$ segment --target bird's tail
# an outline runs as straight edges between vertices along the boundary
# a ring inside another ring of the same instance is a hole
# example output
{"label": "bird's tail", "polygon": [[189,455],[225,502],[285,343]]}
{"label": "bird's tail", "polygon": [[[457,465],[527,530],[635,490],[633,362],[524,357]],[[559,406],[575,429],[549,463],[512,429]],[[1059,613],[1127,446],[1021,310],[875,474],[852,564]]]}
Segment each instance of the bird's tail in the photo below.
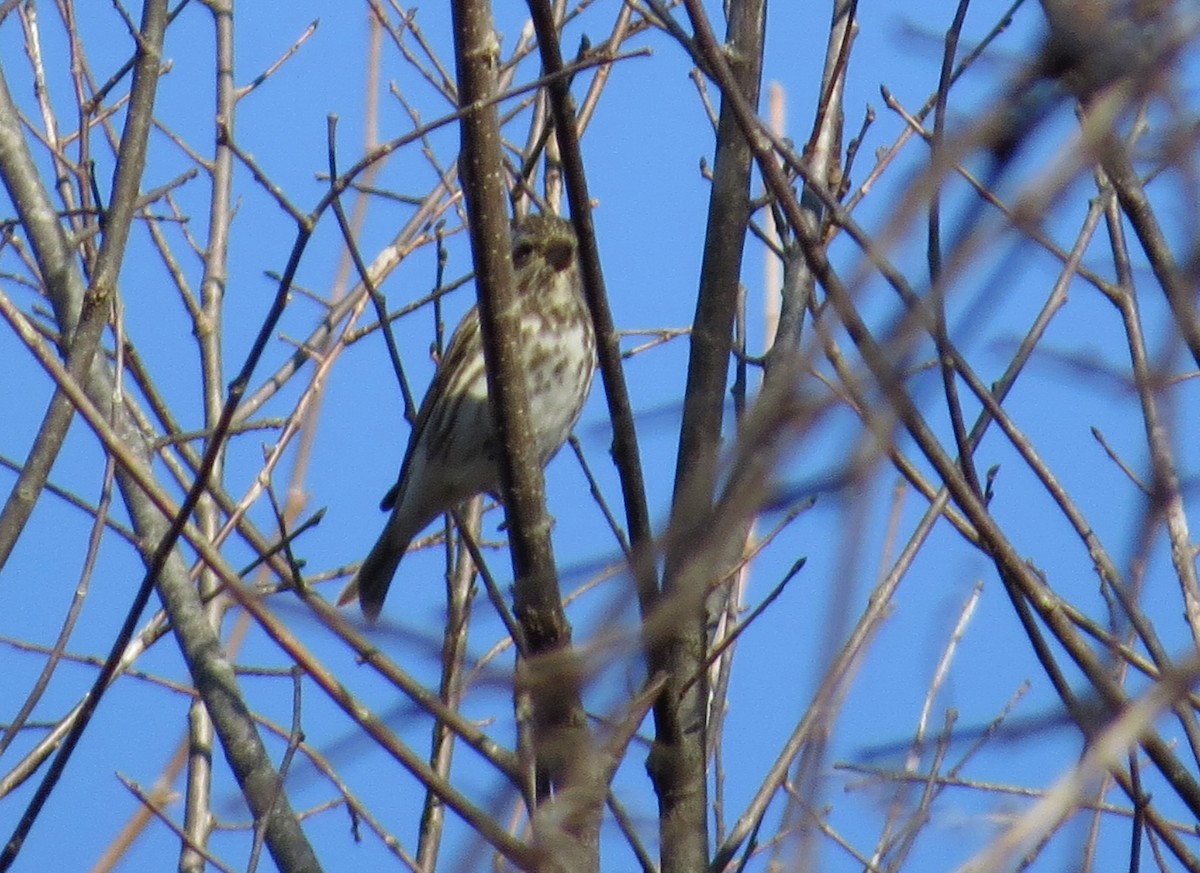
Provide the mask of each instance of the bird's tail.
{"label": "bird's tail", "polygon": [[401,528],[401,519],[393,516],[354,577],[341,593],[337,601],[338,606],[344,606],[358,599],[364,616],[371,621],[377,619],[393,578],[414,534]]}

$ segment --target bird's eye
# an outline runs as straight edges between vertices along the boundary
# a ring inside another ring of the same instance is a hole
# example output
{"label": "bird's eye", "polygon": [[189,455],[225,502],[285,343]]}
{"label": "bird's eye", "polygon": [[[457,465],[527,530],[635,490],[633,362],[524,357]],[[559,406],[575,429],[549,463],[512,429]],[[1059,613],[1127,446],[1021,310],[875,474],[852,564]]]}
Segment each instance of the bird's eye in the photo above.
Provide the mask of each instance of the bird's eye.
{"label": "bird's eye", "polygon": [[533,254],[534,250],[532,244],[525,242],[520,242],[515,245],[512,253],[512,258],[515,269],[520,270],[528,263]]}

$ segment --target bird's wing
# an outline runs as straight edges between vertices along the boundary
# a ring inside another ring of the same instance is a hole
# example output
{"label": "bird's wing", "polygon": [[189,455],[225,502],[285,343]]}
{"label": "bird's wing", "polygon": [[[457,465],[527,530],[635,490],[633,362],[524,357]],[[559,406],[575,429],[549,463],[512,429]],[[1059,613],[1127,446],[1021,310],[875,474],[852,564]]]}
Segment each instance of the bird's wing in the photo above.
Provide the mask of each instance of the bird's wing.
{"label": "bird's wing", "polygon": [[477,306],[472,306],[463,317],[451,337],[448,349],[441,359],[414,421],[397,480],[380,502],[381,511],[389,511],[398,503],[415,450],[425,435],[425,431],[437,408],[443,401],[451,374],[462,369],[461,359],[471,356],[481,345]]}

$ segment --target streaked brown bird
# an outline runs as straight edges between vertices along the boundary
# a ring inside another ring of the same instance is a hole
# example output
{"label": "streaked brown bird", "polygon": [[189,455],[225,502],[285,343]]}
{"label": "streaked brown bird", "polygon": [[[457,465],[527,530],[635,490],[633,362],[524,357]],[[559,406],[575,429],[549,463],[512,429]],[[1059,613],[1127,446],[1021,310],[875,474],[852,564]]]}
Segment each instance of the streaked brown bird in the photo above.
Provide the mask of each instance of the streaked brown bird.
{"label": "streaked brown bird", "polygon": [[[386,527],[356,574],[338,598],[339,607],[358,599],[365,617],[376,620],[400,562],[412,540],[437,517],[477,494],[500,489],[499,446],[488,403],[488,391],[477,307],[472,307],[458,324],[417,414],[397,481],[381,501],[381,509],[392,512]],[[588,395],[594,370],[595,338],[577,263],[577,242],[570,223],[554,215],[529,215],[514,226],[512,255],[520,320],[520,349],[537,457],[544,467],[568,438]]]}

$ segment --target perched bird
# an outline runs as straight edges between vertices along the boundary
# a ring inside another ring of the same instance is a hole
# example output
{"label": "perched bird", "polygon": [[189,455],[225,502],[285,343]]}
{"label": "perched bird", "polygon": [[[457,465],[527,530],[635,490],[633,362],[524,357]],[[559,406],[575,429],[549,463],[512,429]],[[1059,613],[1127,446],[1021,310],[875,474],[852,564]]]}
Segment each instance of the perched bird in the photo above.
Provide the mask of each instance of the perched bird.
{"label": "perched bird", "polygon": [[[458,324],[417,414],[396,483],[381,501],[381,509],[392,512],[387,525],[357,573],[338,598],[339,607],[358,598],[364,615],[373,621],[378,616],[394,574],[412,539],[437,517],[477,494],[500,489],[499,445],[490,410],[478,311],[473,306]],[[577,242],[570,223],[554,215],[529,215],[514,226],[512,249],[517,305],[520,309],[520,349],[537,457],[544,467],[565,442],[578,418],[589,391],[594,370],[595,338],[576,259]]]}

